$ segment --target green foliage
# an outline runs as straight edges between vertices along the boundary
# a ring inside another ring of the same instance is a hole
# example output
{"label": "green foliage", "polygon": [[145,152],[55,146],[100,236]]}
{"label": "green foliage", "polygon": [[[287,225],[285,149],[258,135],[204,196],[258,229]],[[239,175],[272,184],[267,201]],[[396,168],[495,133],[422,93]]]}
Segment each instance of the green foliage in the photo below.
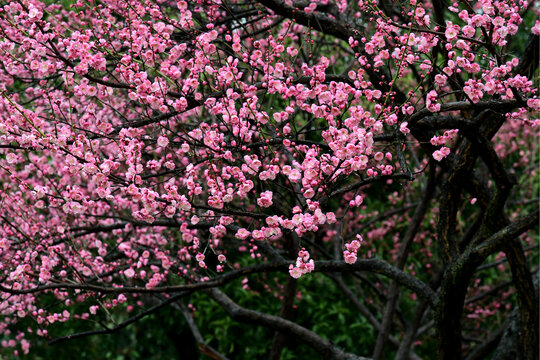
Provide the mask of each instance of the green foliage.
{"label": "green foliage", "polygon": [[65,8],[69,8],[69,7],[77,2],[76,0],[62,0],[58,1],[54,0],[43,0],[46,6],[47,5],[59,4],[63,6]]}
{"label": "green foliage", "polygon": [[[301,294],[294,304],[293,321],[312,330],[324,338],[332,341],[345,350],[357,353],[369,353],[375,341],[375,335],[371,326],[354,308],[352,304],[342,297],[331,280],[319,274],[311,274],[298,281],[297,291]],[[270,352],[274,331],[262,327],[235,322],[215,303],[202,294],[194,294],[190,301],[196,308],[196,320],[205,339],[208,343],[230,358],[240,359],[266,358]],[[273,292],[278,289],[273,284],[286,283],[285,274],[277,274],[271,279],[267,275],[255,276],[249,281],[250,290],[244,290],[238,282],[225,286],[223,290],[240,305],[247,308],[275,315],[279,314],[281,302],[277,294],[268,294],[262,285],[267,283]],[[287,336],[282,359],[297,359],[300,353],[302,358],[316,359],[320,356],[296,338]]]}

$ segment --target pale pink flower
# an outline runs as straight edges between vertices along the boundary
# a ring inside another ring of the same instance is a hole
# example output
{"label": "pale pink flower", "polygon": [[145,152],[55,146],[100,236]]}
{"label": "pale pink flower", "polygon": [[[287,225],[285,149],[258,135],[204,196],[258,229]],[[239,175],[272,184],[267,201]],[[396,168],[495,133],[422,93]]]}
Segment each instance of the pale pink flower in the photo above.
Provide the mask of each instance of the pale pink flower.
{"label": "pale pink flower", "polygon": [[540,21],[538,20],[536,20],[535,24],[531,30],[531,32],[535,35],[540,35]]}
{"label": "pale pink flower", "polygon": [[131,278],[135,275],[135,271],[131,268],[124,270],[124,275],[129,278]]}
{"label": "pale pink flower", "polygon": [[262,193],[261,192],[261,196],[258,200],[257,198],[257,204],[262,207],[266,207],[265,208],[270,206],[273,204],[272,199],[273,195],[272,191],[266,191]]}
{"label": "pale pink flower", "polygon": [[243,240],[250,236],[251,234],[251,232],[244,228],[241,228],[236,232],[235,237],[242,240]]}
{"label": "pale pink flower", "polygon": [[291,265],[290,266],[289,273],[292,278],[297,279],[301,277],[302,275],[302,271],[298,268]]}
{"label": "pale pink flower", "polygon": [[354,264],[357,260],[357,256],[355,252],[350,252],[347,250],[345,251],[344,252],[344,259],[347,264]]}
{"label": "pale pink flower", "polygon": [[157,140],[157,142],[158,146],[162,147],[166,147],[169,143],[169,142],[168,138],[164,136],[160,136]]}
{"label": "pale pink flower", "polygon": [[17,163],[18,159],[16,154],[12,153],[8,153],[6,157],[6,159],[9,164],[13,164]]}
{"label": "pale pink flower", "polygon": [[400,132],[404,134],[406,134],[410,133],[410,131],[407,126],[408,124],[408,122],[402,122],[404,123],[400,124]]}
{"label": "pale pink flower", "polygon": [[447,40],[450,41],[457,39],[458,33],[458,28],[455,27],[457,26],[451,25],[449,24],[446,29],[445,34]]}

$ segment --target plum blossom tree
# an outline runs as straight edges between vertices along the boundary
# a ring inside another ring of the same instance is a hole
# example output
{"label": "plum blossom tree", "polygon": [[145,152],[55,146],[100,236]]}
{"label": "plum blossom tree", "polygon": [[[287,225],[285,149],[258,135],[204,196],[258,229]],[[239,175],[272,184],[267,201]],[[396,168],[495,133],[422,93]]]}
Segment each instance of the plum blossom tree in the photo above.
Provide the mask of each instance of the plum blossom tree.
{"label": "plum blossom tree", "polygon": [[[185,307],[196,294],[209,298],[235,321],[266,327],[274,337],[262,349],[272,359],[279,359],[292,336],[327,359],[398,358],[481,359],[493,353],[495,359],[538,359],[538,153],[535,149],[540,103],[537,85],[540,24],[537,1],[509,0],[402,1],[288,0],[80,0],[64,6],[32,0],[0,1],[0,320],[2,354],[26,355],[38,337],[54,344],[76,338],[114,333],[167,306],[182,312],[204,354],[224,359],[220,344],[209,343],[197,327],[198,318]],[[357,317],[366,319],[375,335],[370,348],[347,348],[295,319],[304,310],[298,300],[309,291],[301,285],[309,277],[328,278]],[[266,297],[277,295],[278,312],[270,313],[241,306],[224,287],[231,284]],[[83,323],[85,332],[63,332],[58,323]],[[264,284],[263,276],[282,275],[278,284]]]}

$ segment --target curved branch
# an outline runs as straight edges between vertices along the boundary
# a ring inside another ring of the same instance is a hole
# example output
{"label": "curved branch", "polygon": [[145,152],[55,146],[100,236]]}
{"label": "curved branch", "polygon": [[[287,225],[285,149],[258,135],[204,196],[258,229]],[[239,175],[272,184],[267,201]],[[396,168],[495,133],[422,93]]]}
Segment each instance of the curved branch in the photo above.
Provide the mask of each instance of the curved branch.
{"label": "curved branch", "polygon": [[523,217],[507,226],[491,236],[474,249],[474,253],[484,259],[488,256],[500,250],[510,241],[527,231],[538,225],[539,219],[539,210],[537,210],[532,213]]}
{"label": "curved branch", "polygon": [[[444,112],[459,110],[467,110],[471,109],[480,110],[486,109],[499,110],[503,111],[505,110],[509,110],[520,105],[517,100],[488,100],[486,101],[481,101],[476,103],[472,103],[467,101],[463,101],[451,102],[445,104],[441,104],[439,113]],[[413,125],[420,120],[428,116],[433,113],[426,108],[422,108],[413,114],[408,117],[405,121],[409,122],[409,127]]]}
{"label": "curved branch", "polygon": [[110,334],[122,329],[135,322],[149,315],[191,293],[190,291],[186,291],[179,294],[173,296],[155,305],[140,313],[117,325],[112,328],[107,328],[103,330],[97,330],[81,332],[53,339],[49,341],[49,345],[51,345],[73,339],[96,335]]}
{"label": "curved branch", "polygon": [[[118,287],[79,283],[64,283],[45,285],[29,289],[22,289],[18,290],[4,287],[0,285],[0,291],[16,295],[35,293],[49,290],[60,289],[74,289],[92,291],[100,293],[172,293],[182,291],[192,291],[218,287],[223,285],[235,279],[252,274],[266,272],[273,272],[277,271],[284,272],[288,271],[290,265],[293,261],[285,262],[264,263],[250,266],[240,269],[232,271],[208,281],[190,284],[163,286],[151,288],[141,287]],[[437,296],[435,292],[426,284],[409,274],[402,271],[382,260],[376,259],[359,260],[354,264],[348,264],[343,261],[319,261],[315,262],[315,272],[346,272],[365,271],[382,274],[397,281],[419,295],[427,299],[431,304],[435,303]]]}
{"label": "curved branch", "polygon": [[230,317],[238,321],[257,324],[268,327],[280,332],[287,333],[296,337],[301,340],[321,354],[325,359],[362,360],[368,360],[368,358],[357,356],[353,354],[347,353],[315,333],[291,321],[275,316],[244,308],[237,304],[225,294],[217,289],[210,289],[205,292],[229,313]]}
{"label": "curved branch", "polygon": [[323,261],[315,262],[315,272],[341,272],[368,271],[384,275],[395,280],[401,285],[405,286],[420,296],[429,301],[432,306],[437,300],[438,296],[428,285],[409,274],[389,264],[382,260],[376,259],[362,259],[353,264],[348,264],[342,261]]}

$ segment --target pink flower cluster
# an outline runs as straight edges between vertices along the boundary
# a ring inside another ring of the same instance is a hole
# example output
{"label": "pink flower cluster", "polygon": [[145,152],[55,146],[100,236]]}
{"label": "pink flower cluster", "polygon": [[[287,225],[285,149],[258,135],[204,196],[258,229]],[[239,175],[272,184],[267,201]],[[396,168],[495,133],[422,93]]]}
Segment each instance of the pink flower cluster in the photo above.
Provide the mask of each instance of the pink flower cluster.
{"label": "pink flower cluster", "polygon": [[345,244],[346,249],[343,254],[345,262],[349,264],[354,264],[357,260],[357,252],[359,248],[360,248],[363,241],[363,239],[361,235],[357,234],[356,237],[357,239],[350,242],[351,243]]}
{"label": "pink flower cluster", "polygon": [[426,106],[429,111],[434,112],[439,112],[441,107],[441,104],[437,103],[436,102],[438,95],[436,91],[432,90],[427,94],[426,101]]}
{"label": "pink flower cluster", "polygon": [[266,191],[262,193],[257,201],[257,204],[262,207],[264,208],[269,207],[273,204],[272,199],[273,195],[272,191]]}
{"label": "pink flower cluster", "polygon": [[303,275],[312,272],[314,269],[314,263],[313,259],[309,259],[310,257],[310,253],[303,248],[298,252],[298,255],[295,267],[291,264],[289,267],[289,272],[290,276],[296,279],[300,278]]}
{"label": "pink flower cluster", "polygon": [[441,161],[443,158],[447,157],[450,153],[450,149],[447,147],[442,147],[441,149],[437,150],[432,154],[433,158],[437,161]]}

